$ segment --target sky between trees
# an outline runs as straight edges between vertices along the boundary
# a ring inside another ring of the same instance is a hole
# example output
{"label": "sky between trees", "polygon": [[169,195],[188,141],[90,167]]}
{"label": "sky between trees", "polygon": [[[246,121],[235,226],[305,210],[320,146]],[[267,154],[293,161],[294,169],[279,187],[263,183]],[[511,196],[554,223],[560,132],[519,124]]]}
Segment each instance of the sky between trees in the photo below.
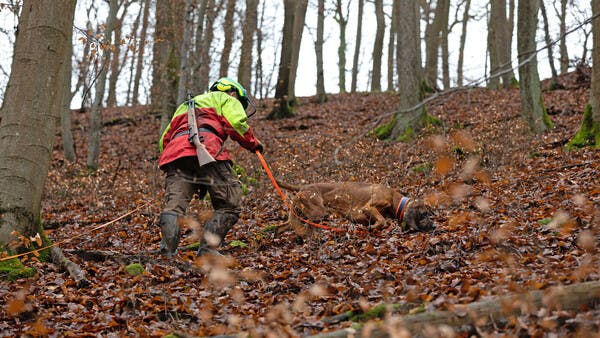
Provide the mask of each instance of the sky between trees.
{"label": "sky between trees", "polygon": [[[465,49],[464,74],[467,83],[482,79],[489,70],[486,65],[487,12],[489,8],[489,0],[472,0],[470,11],[473,17],[468,24],[467,40]],[[316,0],[310,0],[302,42],[298,78],[296,82],[296,96],[310,96],[316,93],[316,60],[313,41],[316,27]],[[264,47],[261,52],[265,63],[265,72],[273,72],[273,87],[276,76],[283,21],[283,5],[281,0],[264,0],[266,7]],[[0,9],[0,90],[0,98],[3,97],[10,70],[17,17],[7,7]],[[324,50],[325,88],[327,92],[334,93],[338,91],[337,58],[337,49],[339,45],[339,27],[329,11],[325,20],[326,33]],[[372,49],[375,32],[375,16],[373,2],[366,1],[364,13],[358,91],[368,90]],[[73,36],[74,50],[73,64],[81,58],[83,46],[79,39],[83,37],[78,28],[85,29],[88,19],[95,25],[105,20],[108,6],[105,2],[97,2],[98,9],[88,17],[86,10],[91,0],[77,2]],[[567,29],[576,26],[592,15],[589,1],[581,0],[573,0],[571,10],[567,18]],[[358,0],[344,0],[345,5],[349,3],[349,18],[346,34],[348,43],[346,49],[347,54],[350,58],[354,50],[354,42],[356,31]],[[570,59],[581,57],[586,33],[592,29],[589,24],[568,36]],[[147,103],[150,85],[152,48],[151,42],[145,49],[145,61],[146,67],[142,82],[141,103]],[[449,35],[451,76],[455,79],[458,42],[460,35],[460,25],[456,24]],[[545,0],[549,18],[551,37],[556,41],[558,34],[557,17],[554,8],[554,1]],[[538,65],[541,79],[550,76],[547,52],[538,53]],[[126,15],[124,31],[126,35],[129,31],[140,7],[138,3],[132,3]],[[540,17],[538,28],[538,48],[545,44],[542,26],[543,22]],[[451,1],[450,24],[455,21],[457,1]],[[128,76],[120,76],[119,83],[121,92],[126,90]],[[516,38],[513,38],[513,68],[516,64]],[[82,95],[75,95],[72,107],[79,107]],[[391,11],[391,0],[385,0],[384,4],[386,14]],[[349,78],[352,66],[350,59],[347,65],[347,78]],[[222,37],[215,34],[216,45],[222,44]],[[387,74],[386,62],[382,63],[382,74]],[[215,79],[218,75],[218,67],[214,67],[212,73]],[[328,10],[332,10],[333,4],[331,0],[326,3]],[[423,36],[425,21],[421,20],[421,33]],[[382,79],[382,87],[387,88],[385,75]],[[233,60],[232,68],[237,69],[237,60]],[[213,60],[218,63],[218,54],[214,54]],[[151,23],[149,38],[151,40],[153,28]],[[76,70],[73,75],[75,84],[77,75]],[[554,58],[559,58],[555,47]],[[386,17],[386,26],[389,26],[389,17]],[[462,16],[462,7],[457,14]],[[384,56],[387,49],[384,43]],[[235,46],[239,49],[239,40]],[[239,52],[234,49],[233,55]],[[587,48],[591,48],[591,40]]]}

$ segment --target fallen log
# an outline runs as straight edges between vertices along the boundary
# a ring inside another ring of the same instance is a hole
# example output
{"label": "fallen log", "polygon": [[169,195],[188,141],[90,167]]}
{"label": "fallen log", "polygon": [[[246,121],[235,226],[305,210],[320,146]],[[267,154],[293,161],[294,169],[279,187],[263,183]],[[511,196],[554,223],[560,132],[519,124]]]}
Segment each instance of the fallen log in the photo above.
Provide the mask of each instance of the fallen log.
{"label": "fallen log", "polygon": [[368,328],[368,332],[362,332],[351,328],[314,335],[309,338],[327,338],[360,337],[364,336],[373,337],[390,337],[389,326],[393,324],[395,330],[404,330],[412,336],[425,336],[427,332],[441,328],[456,331],[461,328],[468,327],[483,327],[491,321],[499,321],[506,320],[513,316],[532,313],[541,308],[546,308],[550,310],[576,310],[592,306],[600,300],[600,282],[594,281],[564,286],[557,286],[542,290],[533,291],[523,294],[495,297],[481,301],[462,305],[454,305],[453,310],[441,311],[432,311],[409,315],[393,317],[384,325],[377,325],[374,329],[372,326]]}
{"label": "fallen log", "polygon": [[90,284],[86,277],[85,271],[81,269],[81,267],[66,257],[58,246],[51,247],[51,257],[53,262],[68,272],[71,277],[74,278],[77,283],[77,287],[81,288],[89,286]]}
{"label": "fallen log", "polygon": [[132,263],[149,264],[161,264],[167,266],[172,266],[177,268],[180,270],[195,273],[202,273],[203,270],[191,263],[173,259],[166,258],[151,252],[141,252],[134,254],[127,254],[113,251],[97,250],[82,250],[76,249],[67,251],[71,254],[74,254],[87,261],[103,262],[109,260],[115,261],[124,265],[128,265]]}

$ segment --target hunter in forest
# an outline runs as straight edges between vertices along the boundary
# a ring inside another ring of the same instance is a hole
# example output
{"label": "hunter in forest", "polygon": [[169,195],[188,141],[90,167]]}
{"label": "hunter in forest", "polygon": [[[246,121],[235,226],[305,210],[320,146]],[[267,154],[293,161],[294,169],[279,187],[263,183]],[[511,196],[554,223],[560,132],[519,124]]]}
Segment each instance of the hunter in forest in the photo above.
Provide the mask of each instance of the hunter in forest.
{"label": "hunter in forest", "polygon": [[[251,151],[263,151],[263,145],[255,136],[247,121],[246,109],[250,101],[246,91],[239,83],[231,79],[224,77],[216,81],[206,93],[196,96],[192,99],[198,135],[201,145],[194,145],[192,132],[188,125],[188,103],[181,104],[175,112],[169,124],[164,131],[159,142],[160,156],[157,164],[166,174],[166,204],[160,215],[159,224],[162,237],[159,252],[169,257],[176,254],[180,236],[180,231],[177,218],[184,215],[194,194],[202,199],[208,191],[214,211],[213,215],[204,225],[204,231],[197,254],[202,255],[207,253],[218,255],[217,249],[229,231],[238,220],[241,209],[242,190],[240,182],[232,167],[232,159],[224,144],[225,140],[230,137],[244,148]],[[197,153],[198,148],[205,148],[211,158],[211,162],[201,165]]]}

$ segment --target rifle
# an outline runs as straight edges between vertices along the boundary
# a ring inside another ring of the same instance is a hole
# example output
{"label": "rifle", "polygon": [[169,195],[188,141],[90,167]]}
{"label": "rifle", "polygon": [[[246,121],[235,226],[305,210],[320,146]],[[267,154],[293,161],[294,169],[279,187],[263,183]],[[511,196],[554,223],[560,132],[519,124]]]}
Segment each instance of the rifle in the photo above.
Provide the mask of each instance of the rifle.
{"label": "rifle", "polygon": [[188,108],[187,114],[188,120],[188,128],[189,134],[188,139],[191,144],[195,146],[197,156],[200,166],[202,166],[215,161],[215,160],[206,149],[206,148],[201,142],[199,137],[197,124],[195,112],[195,104],[192,98],[191,93],[188,93],[188,102],[187,100]]}

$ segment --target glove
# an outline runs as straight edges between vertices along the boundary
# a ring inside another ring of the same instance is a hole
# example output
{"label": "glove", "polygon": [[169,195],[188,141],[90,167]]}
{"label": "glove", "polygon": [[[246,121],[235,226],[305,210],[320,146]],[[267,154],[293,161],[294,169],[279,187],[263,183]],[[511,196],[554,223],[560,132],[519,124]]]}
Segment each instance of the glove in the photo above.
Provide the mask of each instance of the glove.
{"label": "glove", "polygon": [[257,151],[261,153],[263,153],[264,149],[264,145],[259,141],[258,143],[253,150],[253,151]]}

